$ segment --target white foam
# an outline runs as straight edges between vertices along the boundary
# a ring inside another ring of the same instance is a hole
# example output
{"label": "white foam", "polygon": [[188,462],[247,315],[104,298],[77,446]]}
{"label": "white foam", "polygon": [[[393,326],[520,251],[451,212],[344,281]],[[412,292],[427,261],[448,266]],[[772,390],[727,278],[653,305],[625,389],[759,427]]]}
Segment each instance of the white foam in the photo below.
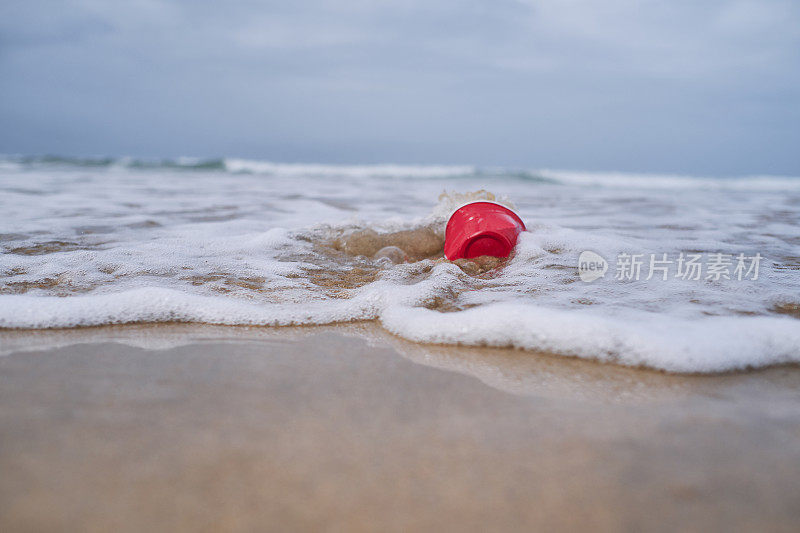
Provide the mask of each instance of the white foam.
{"label": "white foam", "polygon": [[475,168],[471,166],[423,165],[402,165],[392,164],[358,165],[295,164],[253,160],[228,158],[224,160],[225,168],[231,172],[245,172],[286,176],[327,176],[370,177],[412,177],[417,178],[432,177],[436,178],[469,175],[475,172]]}
{"label": "white foam", "polygon": [[596,313],[542,308],[519,304],[491,304],[457,313],[442,313],[409,305],[416,299],[407,294],[405,299],[386,287],[357,298],[325,305],[317,303],[260,305],[223,297],[198,296],[168,289],[143,288],[119,293],[67,298],[16,296],[3,296],[0,311],[0,328],[52,328],[149,322],[192,322],[229,325],[262,325],[266,326],[322,324],[379,318],[386,329],[409,340],[432,343],[510,347],[551,352],[636,366],[644,366],[676,372],[716,372],[800,361],[800,329],[794,319],[765,317],[714,317],[702,321],[682,320],[651,313],[640,313],[626,320],[610,319]]}
{"label": "white foam", "polygon": [[[315,324],[376,319],[394,333],[415,341],[512,346],[677,371],[707,372],[798,361],[800,321],[774,313],[776,305],[800,300],[800,191],[794,178],[743,178],[738,181],[683,177],[553,173],[551,183],[458,167],[284,165],[246,161],[216,169],[192,169],[199,161],[185,159],[186,168],[56,166],[18,162],[0,167],[0,328],[48,328],[174,320],[226,324],[270,325]],[[313,241],[341,229],[371,227],[381,231],[442,223],[464,197],[451,194],[436,202],[443,190],[462,192],[489,189],[497,199],[509,198],[531,232],[521,235],[515,256],[497,276],[470,278],[453,264],[383,265],[377,280],[357,288],[331,290],[313,280],[313,273],[345,273],[355,267],[377,268],[363,257],[342,265],[318,250]],[[613,264],[605,278],[588,285],[579,281],[575,266],[582,250],[592,250],[611,262],[620,253],[760,253],[765,258],[758,281],[615,280]],[[442,299],[461,311],[444,313],[425,308]]]}
{"label": "white foam", "polygon": [[441,313],[419,308],[411,309],[391,308],[382,314],[381,323],[390,331],[410,340],[435,343],[509,347],[558,353],[634,366],[646,366],[674,372],[716,372],[800,361],[800,328],[795,320],[788,318],[756,317],[714,317],[701,321],[671,318],[654,313],[643,313],[611,319],[599,313],[580,310],[568,311],[515,304],[491,304],[457,313]]}
{"label": "white foam", "polygon": [[536,172],[540,176],[565,184],[572,185],[601,187],[680,190],[706,189],[756,191],[767,191],[800,190],[800,178],[791,176],[773,176],[763,175],[732,177],[728,178],[694,176],[674,174],[656,174],[612,172],[585,172],[549,169],[542,169]]}

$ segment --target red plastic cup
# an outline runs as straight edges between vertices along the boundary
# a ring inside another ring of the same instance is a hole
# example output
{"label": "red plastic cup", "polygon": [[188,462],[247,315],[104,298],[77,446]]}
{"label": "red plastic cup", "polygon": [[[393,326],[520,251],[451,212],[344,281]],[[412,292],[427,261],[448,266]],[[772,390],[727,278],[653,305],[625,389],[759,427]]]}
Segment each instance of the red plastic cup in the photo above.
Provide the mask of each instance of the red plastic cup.
{"label": "red plastic cup", "polygon": [[461,207],[452,214],[446,227],[444,249],[445,257],[451,261],[462,258],[472,258],[484,255],[499,257],[507,257],[516,244],[519,233],[526,229],[524,224],[518,215],[511,210],[501,205],[490,202],[474,202]]}

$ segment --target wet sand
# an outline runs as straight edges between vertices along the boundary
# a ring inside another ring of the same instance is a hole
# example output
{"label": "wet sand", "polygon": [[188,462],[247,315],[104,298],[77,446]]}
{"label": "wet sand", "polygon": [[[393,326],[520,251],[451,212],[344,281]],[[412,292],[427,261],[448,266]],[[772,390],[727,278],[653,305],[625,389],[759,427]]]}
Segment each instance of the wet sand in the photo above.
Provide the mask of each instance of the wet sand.
{"label": "wet sand", "polygon": [[513,350],[424,346],[394,338],[371,323],[313,328],[236,328],[181,325],[113,327],[31,332],[0,331],[0,531],[409,531],[559,530],[576,531],[797,531],[800,527],[800,369],[796,366],[717,376],[680,376]]}

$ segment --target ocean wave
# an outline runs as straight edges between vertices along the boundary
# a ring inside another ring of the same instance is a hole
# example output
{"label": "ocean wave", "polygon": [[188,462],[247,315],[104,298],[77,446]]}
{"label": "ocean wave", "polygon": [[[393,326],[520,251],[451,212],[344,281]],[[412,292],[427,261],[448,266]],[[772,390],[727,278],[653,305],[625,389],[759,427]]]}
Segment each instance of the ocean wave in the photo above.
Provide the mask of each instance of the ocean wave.
{"label": "ocean wave", "polygon": [[800,332],[795,319],[774,317],[712,317],[701,321],[673,318],[653,313],[639,313],[629,319],[613,319],[594,312],[551,309],[527,305],[497,303],[455,313],[443,313],[413,306],[415,299],[408,289],[385,285],[359,297],[326,304],[317,303],[260,305],[228,298],[196,295],[163,288],[141,288],[114,294],[89,295],[66,298],[13,295],[0,296],[0,328],[64,328],[113,324],[175,322],[192,322],[208,324],[266,326],[311,325],[376,319],[389,331],[409,340],[437,344],[507,347],[555,353],[633,366],[641,366],[673,372],[704,373],[737,370],[776,364],[800,362]]}
{"label": "ocean wave", "polygon": [[800,190],[800,176],[754,175],[734,177],[696,176],[688,175],[620,172],[578,171],[547,169],[500,167],[483,167],[471,165],[438,165],[370,164],[357,165],[306,163],[284,163],[253,159],[231,158],[206,158],[184,157],[160,159],[150,159],[127,157],[73,157],[49,155],[38,156],[0,155],[0,170],[51,168],[74,168],[154,171],[161,170],[202,171],[286,177],[318,177],[427,179],[447,179],[470,178],[489,181],[504,180],[518,180],[531,183],[556,184],[571,186],[624,189],[691,190],[699,189],[757,191]]}
{"label": "ocean wave", "polygon": [[296,175],[307,176],[338,176],[345,175],[351,177],[453,177],[472,175],[476,173],[476,168],[471,166],[421,165],[378,164],[374,165],[336,165],[314,164],[277,163],[265,161],[241,159],[224,159],[225,167],[229,172],[242,173],[267,174],[290,176]]}
{"label": "ocean wave", "polygon": [[[285,164],[233,159],[148,162],[133,159],[7,158],[0,164],[0,328],[57,328],[111,324],[172,321],[240,325],[308,325],[373,320],[400,337],[427,343],[509,346],[681,372],[711,372],[800,361],[798,298],[800,195],[795,178],[763,177],[732,179],[428,166],[376,165],[350,166]],[[513,257],[505,261],[448,262],[441,255],[447,216],[462,203],[478,199],[512,203],[530,230],[520,235]],[[729,278],[678,278],[679,256],[691,252],[709,263],[713,255],[763,257],[758,276],[737,280],[732,266]],[[580,281],[577,259],[589,249],[609,263],[608,275],[589,284]],[[622,254],[641,258],[641,280],[618,276]],[[653,259],[667,256],[669,276],[647,276]]]}
{"label": "ocean wave", "polygon": [[761,191],[800,190],[800,177],[768,175],[757,175],[733,177],[714,177],[671,174],[572,171],[544,169],[537,171],[537,175],[561,184],[575,186],[626,189],[694,190],[700,189],[723,190],[754,190]]}
{"label": "ocean wave", "polygon": [[177,169],[196,170],[226,170],[224,158],[199,158],[181,157],[173,159],[144,159],[129,157],[76,157],[52,155],[33,156],[21,155],[0,156],[0,165],[4,165],[8,168],[61,168],[130,169],[160,169],[173,170]]}
{"label": "ocean wave", "polygon": [[47,155],[43,156],[0,156],[0,165],[28,168],[50,167],[127,169],[136,170],[161,170],[220,171],[238,174],[256,174],[288,176],[308,176],[389,177],[418,178],[429,177],[456,177],[470,175],[477,173],[476,167],[467,165],[406,165],[398,164],[342,165],[303,163],[281,163],[261,160],[230,158],[201,158],[183,157],[172,159],[146,159],[127,157],[71,157]]}

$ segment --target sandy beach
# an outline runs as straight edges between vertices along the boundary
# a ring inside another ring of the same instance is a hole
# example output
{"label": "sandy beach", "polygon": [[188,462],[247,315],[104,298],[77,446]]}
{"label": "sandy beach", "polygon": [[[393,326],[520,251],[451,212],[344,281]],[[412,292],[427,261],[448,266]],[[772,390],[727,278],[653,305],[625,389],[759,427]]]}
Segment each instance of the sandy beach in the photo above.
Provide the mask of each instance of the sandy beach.
{"label": "sandy beach", "polygon": [[800,521],[800,368],[793,366],[714,376],[683,376],[508,349],[441,347],[406,342],[367,322],[344,326],[311,328],[235,328],[183,325],[150,325],[0,333],[0,530],[5,531],[481,531],[488,530],[711,531],[796,531]]}
{"label": "sandy beach", "polygon": [[202,2],[171,0],[79,2],[4,2],[0,7],[0,379],[0,533],[391,532],[417,533],[596,532],[800,533],[800,0],[689,2],[572,1]]}

